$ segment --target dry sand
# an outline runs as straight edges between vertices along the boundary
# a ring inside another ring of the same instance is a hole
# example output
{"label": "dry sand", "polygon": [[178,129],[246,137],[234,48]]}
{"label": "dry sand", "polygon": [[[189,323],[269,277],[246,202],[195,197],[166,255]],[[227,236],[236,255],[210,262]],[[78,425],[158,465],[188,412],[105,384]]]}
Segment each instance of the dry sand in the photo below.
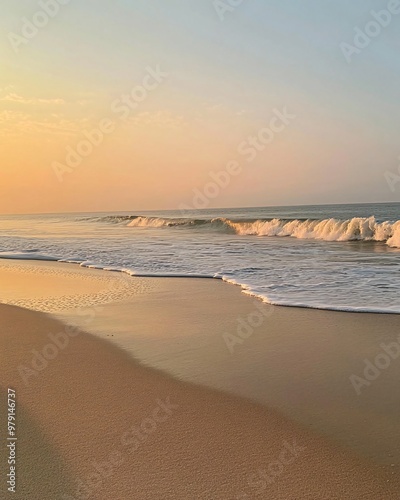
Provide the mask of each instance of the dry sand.
{"label": "dry sand", "polygon": [[[300,427],[271,410],[246,400],[176,380],[161,372],[142,366],[126,352],[105,340],[67,327],[45,314],[3,304],[0,308],[1,331],[0,340],[1,421],[6,423],[6,395],[8,386],[17,391],[17,450],[18,466],[16,499],[42,500],[64,498],[89,498],[101,500],[150,499],[247,499],[258,498],[281,499],[398,499],[399,484],[393,475],[354,456],[349,452]],[[0,498],[6,498],[6,445],[2,435],[0,458],[2,475]],[[137,292],[144,304],[146,289],[145,280],[137,280]],[[33,286],[32,277],[25,277],[29,291]],[[146,336],[146,322],[140,326]],[[53,359],[42,359],[37,353]]]}

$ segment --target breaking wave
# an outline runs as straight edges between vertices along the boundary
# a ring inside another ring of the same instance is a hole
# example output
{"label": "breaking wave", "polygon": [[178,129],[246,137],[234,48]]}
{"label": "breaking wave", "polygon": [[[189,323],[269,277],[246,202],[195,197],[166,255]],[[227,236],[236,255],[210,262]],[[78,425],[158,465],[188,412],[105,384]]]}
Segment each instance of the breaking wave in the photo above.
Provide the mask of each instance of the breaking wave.
{"label": "breaking wave", "polygon": [[340,220],[332,218],[320,220],[282,219],[234,220],[223,218],[204,219],[148,217],[136,216],[110,216],[97,219],[103,222],[116,223],[125,223],[128,227],[145,228],[195,228],[220,232],[236,233],[238,235],[249,235],[263,237],[291,237],[301,239],[310,239],[341,242],[354,241],[366,241],[384,242],[391,247],[400,248],[400,221],[390,222],[378,222],[373,216],[368,218],[354,218],[346,220]]}
{"label": "breaking wave", "polygon": [[386,242],[387,245],[393,247],[400,247],[400,221],[392,222],[377,222],[373,216],[369,218],[354,218],[347,220],[326,219],[322,220],[295,220],[287,221],[278,219],[268,220],[259,220],[252,222],[242,222],[226,221],[227,224],[234,229],[237,234],[244,235],[291,237],[302,239],[310,239],[330,241],[369,241]]}

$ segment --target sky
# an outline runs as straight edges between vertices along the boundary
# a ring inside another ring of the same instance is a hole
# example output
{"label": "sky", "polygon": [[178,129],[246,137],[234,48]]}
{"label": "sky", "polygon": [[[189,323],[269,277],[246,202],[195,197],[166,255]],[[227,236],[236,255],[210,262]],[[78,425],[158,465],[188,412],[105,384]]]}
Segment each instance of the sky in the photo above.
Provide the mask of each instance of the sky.
{"label": "sky", "polygon": [[400,175],[400,103],[398,91],[400,71],[400,3],[396,0],[309,0],[303,3],[292,0],[119,0],[41,0],[5,0],[0,21],[0,214],[149,210],[224,207],[400,201],[400,182],[390,187],[384,174]]}

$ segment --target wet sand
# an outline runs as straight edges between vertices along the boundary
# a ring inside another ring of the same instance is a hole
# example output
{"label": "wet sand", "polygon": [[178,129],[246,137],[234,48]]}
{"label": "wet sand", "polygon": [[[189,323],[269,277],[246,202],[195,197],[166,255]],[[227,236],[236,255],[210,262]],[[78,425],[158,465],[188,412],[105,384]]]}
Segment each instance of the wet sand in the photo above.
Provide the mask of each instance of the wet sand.
{"label": "wet sand", "polygon": [[[398,498],[397,468],[376,466],[304,425],[300,426],[273,409],[249,400],[179,380],[143,364],[116,344],[127,344],[121,324],[108,329],[106,320],[115,309],[136,303],[132,337],[140,358],[150,351],[150,344],[161,346],[151,361],[155,364],[172,356],[171,371],[176,364],[176,352],[181,352],[182,380],[192,365],[195,380],[205,357],[197,353],[207,346],[214,373],[222,370],[217,365],[221,353],[218,341],[239,369],[238,383],[246,375],[235,356],[251,351],[252,343],[264,338],[261,325],[231,354],[220,331],[237,334],[235,325],[238,315],[254,310],[254,300],[240,294],[238,289],[218,282],[201,280],[152,280],[129,278],[136,285],[135,297],[107,301],[102,295],[103,303],[88,300],[80,313],[86,325],[98,331],[97,337],[69,327],[42,313],[5,305],[0,306],[1,331],[0,340],[1,419],[5,422],[7,387],[15,388],[17,396],[17,498],[41,499],[66,498],[123,499],[221,499],[258,498],[289,499]],[[278,358],[273,367],[277,376],[269,382],[282,387],[282,372],[292,373],[295,350],[301,373],[313,358],[300,356],[300,340],[292,346],[286,337],[287,365],[282,364],[282,346],[271,333],[282,327],[282,315],[292,314],[297,330],[309,324],[302,313],[316,313],[313,326],[326,334],[332,326],[315,311],[303,311],[278,308],[266,317],[270,348]],[[88,289],[79,280],[79,293],[84,296],[96,293],[88,277],[108,274],[76,267],[76,274],[87,273]],[[11,297],[12,277],[6,284],[0,267],[1,295]],[[350,325],[337,313],[335,326],[343,338]],[[26,289],[32,290],[35,273],[25,273]],[[257,369],[260,374],[263,366],[270,370],[273,356],[269,355]],[[54,295],[49,288],[46,309],[54,307]],[[296,399],[304,398],[306,407],[314,400],[300,392]],[[326,379],[320,379],[323,386],[333,368],[325,367]],[[3,441],[0,455],[4,464],[6,449]],[[333,340],[326,347],[323,356],[336,345]],[[167,344],[172,345],[169,355],[162,346]],[[59,264],[41,264],[60,270]],[[100,332],[97,322],[102,322],[104,330]],[[214,332],[214,343],[208,344]],[[336,411],[333,403],[328,411]],[[51,285],[57,288],[58,278]],[[296,388],[299,380],[292,379]],[[208,289],[209,304],[205,298]]]}

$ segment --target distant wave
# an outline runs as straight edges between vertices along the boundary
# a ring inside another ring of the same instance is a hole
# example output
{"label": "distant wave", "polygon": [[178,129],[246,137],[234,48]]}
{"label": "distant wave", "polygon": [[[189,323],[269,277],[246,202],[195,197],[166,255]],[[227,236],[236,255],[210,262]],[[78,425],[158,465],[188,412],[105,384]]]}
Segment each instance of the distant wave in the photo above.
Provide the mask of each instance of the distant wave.
{"label": "distant wave", "polygon": [[133,227],[150,227],[154,228],[167,227],[188,226],[192,226],[200,224],[204,224],[208,222],[206,221],[191,219],[181,219],[177,218],[173,219],[160,218],[156,217],[151,218],[139,216],[137,217],[128,224],[128,226]]}
{"label": "distant wave", "polygon": [[240,235],[272,237],[291,237],[301,239],[308,239],[343,242],[352,241],[367,241],[383,242],[391,247],[400,248],[400,221],[390,222],[379,222],[372,216],[368,218],[354,218],[346,220],[341,220],[332,218],[319,220],[309,219],[278,219],[234,220],[223,218],[206,219],[149,217],[134,215],[130,216],[113,216],[101,217],[90,220],[120,224],[124,224],[129,227],[144,228],[179,228],[196,229],[230,233]]}
{"label": "distant wave", "polygon": [[125,223],[128,221],[133,220],[139,217],[138,215],[112,215],[110,216],[105,216],[87,217],[79,219],[77,220],[79,221],[92,222],[98,222],[111,223],[118,224]]}
{"label": "distant wave", "polygon": [[148,217],[137,215],[117,215],[111,216],[85,218],[79,220],[91,222],[99,222],[117,224],[124,224],[130,227],[157,228],[170,227],[187,227],[196,228],[202,226],[206,228],[210,227],[220,229],[229,229],[227,225],[225,225],[224,220],[219,218],[211,219],[175,218]]}

